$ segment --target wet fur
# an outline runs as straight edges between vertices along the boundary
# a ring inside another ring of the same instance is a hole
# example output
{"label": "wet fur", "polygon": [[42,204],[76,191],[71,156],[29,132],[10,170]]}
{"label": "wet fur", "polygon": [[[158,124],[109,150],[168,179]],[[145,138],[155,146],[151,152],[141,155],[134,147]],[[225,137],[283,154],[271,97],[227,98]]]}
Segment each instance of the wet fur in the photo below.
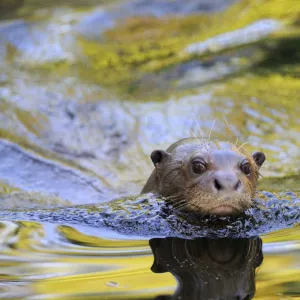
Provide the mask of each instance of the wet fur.
{"label": "wet fur", "polygon": [[[247,153],[241,146],[237,147],[231,144],[222,142],[213,142],[210,140],[201,140],[194,138],[190,138],[181,140],[169,147],[166,152],[166,156],[163,161],[156,164],[155,168],[142,191],[142,193],[155,192],[165,197],[174,204],[177,209],[186,209],[202,213],[208,213],[215,208],[224,205],[230,205],[238,212],[244,211],[252,205],[254,195],[259,174],[259,169],[252,156]],[[246,177],[240,170],[236,172],[238,178],[241,182],[243,186],[243,193],[233,193],[230,198],[221,194],[212,193],[212,191],[209,183],[212,179],[209,177],[214,175],[211,171],[199,176],[194,180],[187,175],[187,165],[192,155],[196,152],[209,156],[211,152],[219,150],[231,151],[237,154],[235,155],[246,157],[252,169],[250,176]]]}

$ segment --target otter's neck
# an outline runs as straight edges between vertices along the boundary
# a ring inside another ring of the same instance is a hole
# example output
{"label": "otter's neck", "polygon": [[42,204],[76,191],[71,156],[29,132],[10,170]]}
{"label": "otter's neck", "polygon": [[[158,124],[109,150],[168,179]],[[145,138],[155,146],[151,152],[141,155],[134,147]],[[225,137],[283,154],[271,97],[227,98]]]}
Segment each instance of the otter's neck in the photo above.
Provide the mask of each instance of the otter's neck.
{"label": "otter's neck", "polygon": [[154,192],[152,193],[156,193],[160,192],[158,190],[159,183],[158,178],[156,173],[156,169],[154,169],[151,174],[146,183],[141,192],[141,194],[145,193]]}

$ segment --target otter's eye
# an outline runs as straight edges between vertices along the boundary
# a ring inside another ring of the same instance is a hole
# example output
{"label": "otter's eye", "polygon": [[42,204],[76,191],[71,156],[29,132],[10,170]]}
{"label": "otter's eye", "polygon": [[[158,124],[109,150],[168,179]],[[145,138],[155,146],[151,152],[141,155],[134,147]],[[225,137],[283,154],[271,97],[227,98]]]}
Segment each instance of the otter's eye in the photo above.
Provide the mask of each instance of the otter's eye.
{"label": "otter's eye", "polygon": [[251,172],[251,165],[247,162],[241,165],[241,170],[245,175],[249,175]]}
{"label": "otter's eye", "polygon": [[196,161],[192,162],[192,168],[193,172],[199,174],[205,171],[206,171],[206,165],[203,163],[199,161]]}

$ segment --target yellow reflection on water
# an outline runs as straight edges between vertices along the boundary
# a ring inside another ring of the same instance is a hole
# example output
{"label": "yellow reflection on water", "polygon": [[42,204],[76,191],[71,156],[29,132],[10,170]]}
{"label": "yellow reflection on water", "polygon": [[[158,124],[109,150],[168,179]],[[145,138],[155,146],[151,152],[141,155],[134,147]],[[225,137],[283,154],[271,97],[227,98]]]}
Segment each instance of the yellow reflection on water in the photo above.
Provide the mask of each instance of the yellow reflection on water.
{"label": "yellow reflection on water", "polygon": [[[41,223],[33,222],[1,222],[1,229],[1,282],[7,285],[9,293],[13,293],[12,282],[20,284],[24,294],[39,295],[51,299],[113,299],[153,299],[156,295],[173,294],[176,288],[176,279],[168,272],[160,274],[154,273],[150,270],[154,259],[147,240],[106,239],[90,234],[85,234],[81,231],[70,226],[54,226],[57,235],[54,239]],[[263,263],[256,271],[256,293],[254,299],[289,299],[289,294],[296,296],[299,291],[300,270],[299,265],[300,252],[299,233],[299,225],[293,228],[285,229],[262,236],[264,255]]]}

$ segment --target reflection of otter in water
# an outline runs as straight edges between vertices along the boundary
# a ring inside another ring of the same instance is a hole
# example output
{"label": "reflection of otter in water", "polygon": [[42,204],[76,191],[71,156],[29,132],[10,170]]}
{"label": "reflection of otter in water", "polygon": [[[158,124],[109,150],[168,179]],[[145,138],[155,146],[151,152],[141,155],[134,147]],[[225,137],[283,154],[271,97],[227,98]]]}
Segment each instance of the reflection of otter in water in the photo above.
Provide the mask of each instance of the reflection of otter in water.
{"label": "reflection of otter in water", "polygon": [[159,273],[170,272],[177,279],[178,285],[176,292],[173,296],[160,296],[155,299],[166,299],[173,300],[177,299],[186,300],[207,300],[252,299],[255,292],[255,269],[261,264],[263,259],[262,248],[262,242],[260,237],[248,239],[212,239],[202,238],[194,240],[187,240],[176,238],[155,238],[150,240],[150,245],[154,255],[154,262],[151,269],[154,273]]}
{"label": "reflection of otter in water", "polygon": [[195,212],[207,214],[226,215],[230,215],[243,212],[252,205],[252,201],[255,191],[260,168],[265,160],[265,155],[261,152],[256,152],[250,155],[244,151],[242,147],[238,147],[229,143],[212,141],[207,139],[187,138],[178,141],[170,146],[166,151],[162,150],[154,150],[150,156],[155,167],[152,173],[144,187],[142,193],[154,192],[172,201],[177,208],[186,208]]}

